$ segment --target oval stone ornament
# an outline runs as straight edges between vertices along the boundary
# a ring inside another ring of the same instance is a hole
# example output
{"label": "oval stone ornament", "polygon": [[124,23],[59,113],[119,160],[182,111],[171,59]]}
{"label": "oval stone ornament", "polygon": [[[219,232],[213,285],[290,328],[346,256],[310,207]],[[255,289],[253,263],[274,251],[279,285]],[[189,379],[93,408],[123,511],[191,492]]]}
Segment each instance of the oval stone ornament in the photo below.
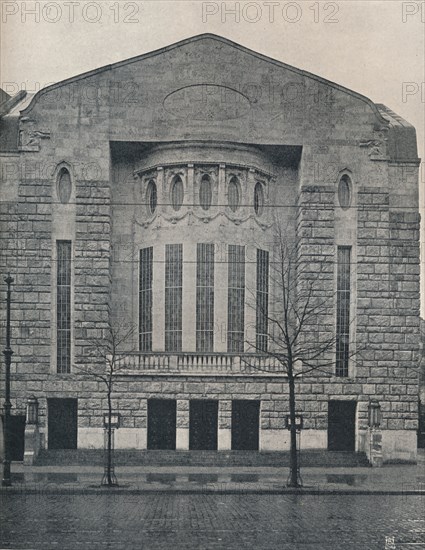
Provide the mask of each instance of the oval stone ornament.
{"label": "oval stone ornament", "polygon": [[165,111],[170,114],[178,118],[207,121],[222,121],[244,117],[249,111],[251,106],[248,98],[241,93],[231,88],[224,86],[212,84],[199,84],[195,85],[187,86],[171,93],[165,98],[163,104]]}

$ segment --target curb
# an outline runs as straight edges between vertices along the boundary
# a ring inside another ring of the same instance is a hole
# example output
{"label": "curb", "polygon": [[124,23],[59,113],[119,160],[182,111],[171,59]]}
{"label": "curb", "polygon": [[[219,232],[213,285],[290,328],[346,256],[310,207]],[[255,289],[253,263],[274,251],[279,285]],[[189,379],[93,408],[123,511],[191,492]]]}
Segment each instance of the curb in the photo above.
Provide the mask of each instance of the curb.
{"label": "curb", "polygon": [[288,494],[295,495],[359,495],[416,496],[425,496],[425,490],[386,490],[378,489],[374,490],[362,489],[316,489],[307,487],[298,489],[294,488],[258,488],[232,489],[208,487],[174,489],[170,488],[160,488],[114,487],[110,488],[106,487],[94,487],[90,486],[84,487],[70,487],[54,488],[56,487],[34,488],[4,487],[0,488],[0,500],[5,494],[18,495],[106,495],[118,495],[131,494],[135,495],[148,494],[153,494],[190,495],[194,494],[243,495],[251,494],[266,495],[284,495]]}

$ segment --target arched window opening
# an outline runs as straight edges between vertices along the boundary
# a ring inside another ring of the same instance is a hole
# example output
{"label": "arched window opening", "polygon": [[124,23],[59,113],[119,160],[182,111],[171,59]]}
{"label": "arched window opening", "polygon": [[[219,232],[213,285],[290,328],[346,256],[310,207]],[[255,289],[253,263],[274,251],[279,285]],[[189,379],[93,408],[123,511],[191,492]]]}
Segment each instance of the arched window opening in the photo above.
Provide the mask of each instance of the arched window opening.
{"label": "arched window opening", "polygon": [[339,181],[338,190],[338,198],[340,206],[343,210],[347,210],[351,204],[351,183],[350,179],[348,175],[343,175]]}
{"label": "arched window opening", "polygon": [[209,176],[205,174],[201,180],[199,191],[199,201],[201,206],[204,210],[208,210],[211,206],[212,202],[212,192],[211,181]]}
{"label": "arched window opening", "polygon": [[68,170],[64,167],[60,169],[57,185],[57,190],[59,201],[63,204],[67,204],[71,198],[72,188],[72,184],[70,174]]}
{"label": "arched window opening", "polygon": [[157,207],[157,188],[156,184],[154,180],[150,180],[147,187],[146,201],[149,214],[153,215]]}
{"label": "arched window opening", "polygon": [[171,193],[171,201],[172,207],[176,212],[182,207],[184,195],[184,189],[182,180],[180,176],[176,176],[172,184]]}
{"label": "arched window opening", "polygon": [[239,208],[240,200],[239,186],[237,178],[234,176],[229,180],[228,193],[228,205],[233,213]]}
{"label": "arched window opening", "polygon": [[263,212],[264,206],[264,196],[263,187],[261,183],[257,182],[255,186],[254,193],[254,210],[256,214],[256,215],[260,216]]}

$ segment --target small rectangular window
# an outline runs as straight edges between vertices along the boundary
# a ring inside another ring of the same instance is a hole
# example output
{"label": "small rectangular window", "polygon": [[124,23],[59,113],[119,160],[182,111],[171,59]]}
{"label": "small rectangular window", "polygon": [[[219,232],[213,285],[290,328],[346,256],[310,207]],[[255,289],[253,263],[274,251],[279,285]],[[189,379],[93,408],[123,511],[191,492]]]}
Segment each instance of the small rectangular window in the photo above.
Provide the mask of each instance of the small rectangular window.
{"label": "small rectangular window", "polygon": [[197,278],[196,295],[196,348],[197,352],[212,352],[214,345],[214,244],[197,244],[197,269],[196,274]]}
{"label": "small rectangular window", "polygon": [[183,276],[183,244],[171,244],[165,246],[165,351],[170,352],[180,352],[182,349],[182,298]]}
{"label": "small rectangular window", "polygon": [[71,367],[71,254],[72,246],[71,241],[59,240],[57,243],[57,303],[56,311],[57,315],[57,346],[56,365],[58,373],[70,373]]}
{"label": "small rectangular window", "polygon": [[153,284],[153,247],[149,247],[140,250],[139,292],[139,350],[147,352],[152,351],[152,314],[153,292],[152,286]]}
{"label": "small rectangular window", "polygon": [[269,253],[263,250],[257,249],[257,277],[256,310],[256,350],[266,352],[268,347],[268,310],[269,288]]}
{"label": "small rectangular window", "polygon": [[228,319],[227,346],[228,352],[244,352],[244,320],[245,298],[245,247],[237,245],[229,245],[228,250]]}
{"label": "small rectangular window", "polygon": [[350,280],[351,262],[351,247],[346,247],[340,246],[337,251],[337,308],[336,331],[336,376],[343,377],[347,377],[349,373],[350,335],[350,314],[351,284]]}

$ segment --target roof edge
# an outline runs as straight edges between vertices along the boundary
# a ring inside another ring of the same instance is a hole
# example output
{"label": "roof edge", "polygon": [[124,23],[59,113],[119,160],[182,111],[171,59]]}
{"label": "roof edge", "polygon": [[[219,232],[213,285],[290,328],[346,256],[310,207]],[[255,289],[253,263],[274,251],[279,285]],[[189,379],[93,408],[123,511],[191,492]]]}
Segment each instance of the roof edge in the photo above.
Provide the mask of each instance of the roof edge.
{"label": "roof edge", "polygon": [[388,120],[383,117],[375,103],[367,97],[361,94],[343,86],[307,71],[303,70],[260,53],[229,39],[213,33],[201,33],[149,52],[124,60],[109,64],[69,78],[48,86],[35,94],[30,103],[20,114],[26,114],[30,112],[39,98],[51,91],[72,83],[109,71],[115,68],[120,67],[153,57],[174,49],[200,40],[211,39],[226,44],[251,55],[257,58],[268,62],[298,74],[312,79],[337,89],[354,97],[366,103],[372,110],[381,123],[388,125]]}
{"label": "roof edge", "polygon": [[27,91],[25,90],[20,90],[16,95],[11,97],[0,105],[0,118],[6,115],[21,101],[27,96]]}

